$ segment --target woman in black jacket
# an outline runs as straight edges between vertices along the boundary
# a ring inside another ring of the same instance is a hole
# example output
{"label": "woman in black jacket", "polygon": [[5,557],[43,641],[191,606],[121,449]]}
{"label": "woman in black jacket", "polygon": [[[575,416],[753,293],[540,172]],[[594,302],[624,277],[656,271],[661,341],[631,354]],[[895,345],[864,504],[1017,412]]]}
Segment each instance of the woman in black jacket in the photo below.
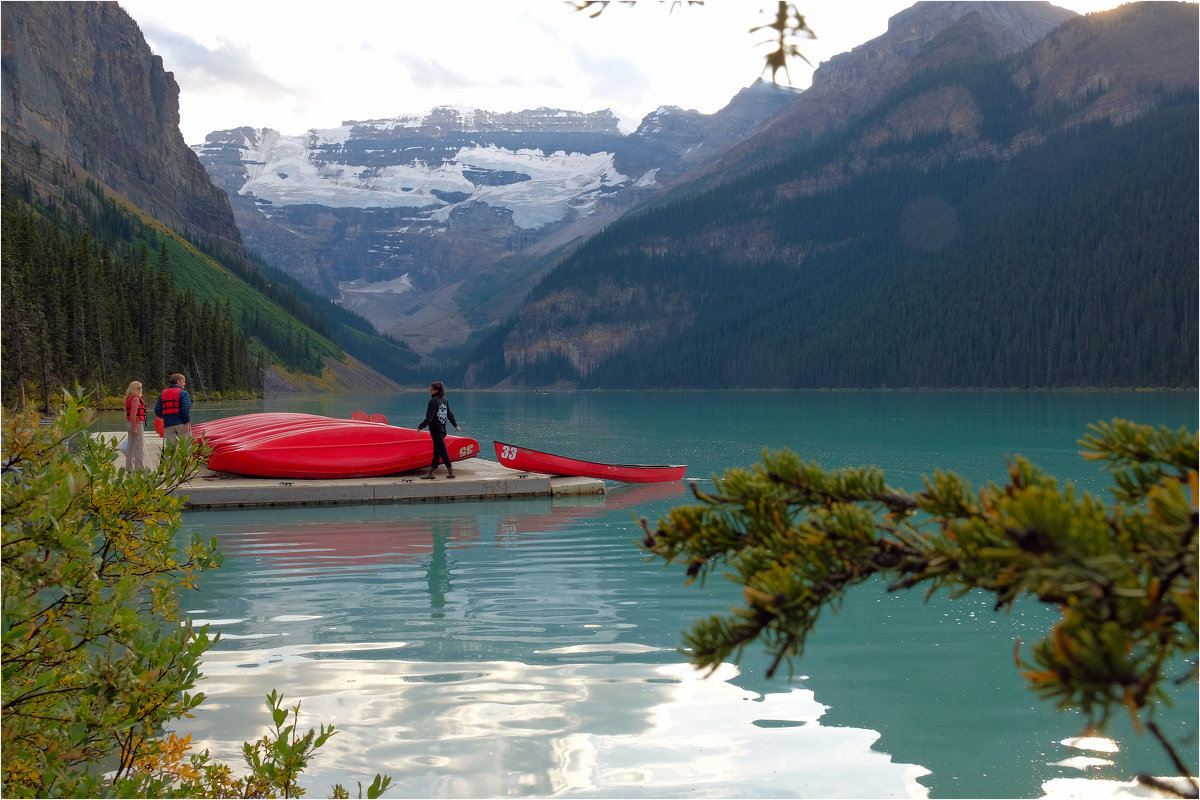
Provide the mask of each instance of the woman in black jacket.
{"label": "woman in black jacket", "polygon": [[433,443],[433,461],[427,474],[422,476],[422,479],[435,479],[435,472],[441,459],[446,464],[449,478],[455,477],[449,455],[445,443],[448,422],[453,425],[456,431],[461,431],[445,398],[445,390],[442,381],[437,381],[430,384],[430,397],[425,418],[418,426],[418,430],[429,428]]}

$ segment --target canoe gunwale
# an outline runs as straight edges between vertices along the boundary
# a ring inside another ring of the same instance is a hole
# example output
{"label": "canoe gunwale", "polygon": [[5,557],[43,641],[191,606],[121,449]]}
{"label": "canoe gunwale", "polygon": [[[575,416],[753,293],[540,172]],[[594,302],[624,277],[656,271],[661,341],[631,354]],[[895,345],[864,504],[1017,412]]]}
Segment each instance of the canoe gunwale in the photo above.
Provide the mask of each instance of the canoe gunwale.
{"label": "canoe gunwale", "polygon": [[620,464],[592,461],[563,456],[533,449],[528,447],[515,445],[495,440],[495,445],[503,447],[512,447],[530,453],[556,459],[561,461],[597,467],[609,467],[623,469],[671,469],[686,468],[686,464]]}

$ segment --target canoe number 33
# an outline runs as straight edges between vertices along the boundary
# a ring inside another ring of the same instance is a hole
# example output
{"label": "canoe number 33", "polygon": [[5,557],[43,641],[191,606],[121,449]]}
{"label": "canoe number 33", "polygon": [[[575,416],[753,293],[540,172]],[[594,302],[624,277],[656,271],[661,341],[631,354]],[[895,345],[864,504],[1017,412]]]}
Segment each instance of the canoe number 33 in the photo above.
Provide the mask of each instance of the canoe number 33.
{"label": "canoe number 33", "polygon": [[501,448],[500,455],[499,453],[501,459],[510,460],[515,460],[517,456],[518,448],[510,445],[505,445]]}

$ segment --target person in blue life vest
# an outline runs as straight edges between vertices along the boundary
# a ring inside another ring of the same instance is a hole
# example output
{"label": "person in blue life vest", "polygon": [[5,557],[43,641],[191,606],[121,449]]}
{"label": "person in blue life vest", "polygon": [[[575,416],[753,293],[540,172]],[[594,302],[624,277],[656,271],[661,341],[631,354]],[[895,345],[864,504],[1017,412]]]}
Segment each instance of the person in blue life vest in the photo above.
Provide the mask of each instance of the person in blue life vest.
{"label": "person in blue life vest", "polygon": [[190,436],[190,410],[191,402],[190,395],[186,390],[186,377],[181,374],[174,374],[169,377],[170,386],[160,395],[154,406],[155,416],[163,419],[164,426],[163,437],[169,443]]}
{"label": "person in blue life vest", "polygon": [[435,473],[440,461],[444,461],[448,471],[447,478],[454,478],[455,476],[445,441],[448,421],[457,431],[461,431],[445,398],[445,390],[442,382],[438,381],[430,384],[430,397],[425,418],[418,426],[418,431],[428,427],[433,441],[433,460],[428,472],[421,479],[435,479]]}

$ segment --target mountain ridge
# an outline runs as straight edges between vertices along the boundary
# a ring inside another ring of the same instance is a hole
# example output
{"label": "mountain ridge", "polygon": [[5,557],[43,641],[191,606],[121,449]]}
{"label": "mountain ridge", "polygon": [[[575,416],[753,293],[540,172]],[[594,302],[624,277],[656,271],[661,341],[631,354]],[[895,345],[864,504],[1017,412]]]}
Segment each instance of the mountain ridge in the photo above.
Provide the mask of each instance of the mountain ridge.
{"label": "mountain ridge", "polygon": [[[634,132],[622,135],[610,111],[590,115],[546,109],[503,114],[449,106],[390,119],[344,123],[340,128],[289,137],[285,157],[260,156],[236,142],[244,133],[214,132],[196,149],[216,183],[228,191],[247,245],[271,263],[288,263],[291,274],[371,320],[377,328],[403,340],[432,362],[436,350],[457,344],[516,310],[522,293],[583,241],[632,210],[675,192],[690,192],[737,175],[854,119],[903,81],[956,58],[1006,55],[1028,45],[1076,14],[1047,3],[920,2],[890,19],[888,32],[818,66],[810,89],[798,93],[757,80],[711,116],[664,106],[646,116]],[[523,165],[517,155],[524,149],[542,153],[543,162]],[[548,119],[557,121],[556,141],[540,125]],[[591,154],[568,166],[565,155],[582,151]],[[411,154],[406,166],[393,155],[407,146]],[[481,301],[486,285],[504,289]],[[570,127],[587,119],[586,132]],[[348,185],[348,171],[359,184]]]}
{"label": "mountain ridge", "polygon": [[919,2],[889,18],[888,31],[820,64],[813,74],[811,87],[791,106],[758,131],[737,144],[690,183],[690,190],[710,185],[713,174],[726,181],[788,152],[797,140],[810,143],[830,131],[844,126],[883,100],[888,94],[920,73],[963,58],[998,57],[1026,48],[1061,24],[1079,15],[1046,2]]}
{"label": "mountain ridge", "polygon": [[[727,385],[776,387],[1189,385],[1195,382],[1196,314],[1178,304],[1195,285],[1195,185],[1180,184],[1173,170],[1195,175],[1195,125],[1185,127],[1196,96],[1196,6],[1147,3],[1071,20],[1028,48],[996,60],[966,58],[919,71],[870,108],[808,145],[796,133],[757,143],[791,119],[805,96],[740,146],[734,169],[705,175],[613,225],[542,280],[516,318],[481,342],[464,376],[468,385],[504,377],[505,385],[623,387],[648,382],[675,387]],[[941,338],[931,340],[921,329],[898,327],[891,303],[907,302],[906,317],[942,309],[932,287],[996,252],[1011,252],[1014,285],[1040,286],[1028,295],[1034,314],[1021,313],[998,285],[1004,303],[978,296],[968,282],[950,292],[957,302],[981,309],[972,317],[953,316],[960,328],[931,323]],[[994,230],[1004,223],[1052,242],[1064,274],[1085,282],[1081,253],[1095,261],[1098,283],[1120,296],[1137,296],[1140,304],[1109,329],[1095,329],[1108,302],[1092,297],[1088,314],[1080,317],[1079,299],[1025,271],[1047,257]],[[1145,65],[1123,62],[1100,83],[1074,80],[1038,98],[1045,84],[1023,78],[1032,64],[1048,75],[1072,65],[1086,75],[1096,70],[1065,55],[1064,41],[1110,56],[1149,42],[1179,83],[1145,78]],[[1041,213],[1060,227],[1048,230],[1009,201],[1022,187],[1008,178],[1010,164],[1047,170],[1077,163],[1079,171],[1063,174],[1057,197],[1035,172],[1025,172]],[[1113,340],[1118,329],[1130,342],[1144,338],[1130,322],[1146,316],[1162,358],[1132,358],[1128,343]],[[1166,166],[1128,132],[1142,120],[1175,163]],[[990,370],[976,329],[995,329],[1006,366]],[[937,369],[954,340],[971,341],[969,369]],[[1003,331],[1015,327],[1036,369],[1022,371]],[[1136,287],[1138,263],[1152,254],[1156,292]],[[1156,214],[1127,203],[1142,196],[1165,219],[1162,233],[1149,231]],[[1062,328],[1063,319],[1087,320],[1091,345],[1077,327]],[[1021,319],[1019,324],[992,318],[988,303]],[[1114,195],[1101,178],[1110,173],[1123,191]],[[1137,160],[1140,172],[1132,173],[1114,154]],[[972,257],[965,243],[985,240],[990,243]],[[889,285],[894,302],[867,289]],[[1096,215],[1108,220],[1108,231],[1092,230]],[[894,352],[909,337],[916,355]],[[1168,317],[1181,325],[1172,333],[1161,324]],[[872,337],[874,328],[890,329],[892,336]],[[1087,204],[1067,190],[1092,194]]]}
{"label": "mountain ridge", "polygon": [[[177,87],[112,3],[29,4],[48,15],[7,14],[4,35],[4,160],[6,187],[67,201],[83,218],[109,207],[109,193],[140,195],[154,218],[186,219],[185,238],[304,316],[302,294],[255,274],[255,258],[321,273],[322,261],[345,265],[333,288],[396,315],[390,330],[416,334],[425,366],[470,386],[621,385],[655,380],[646,359],[657,356],[674,382],[699,369],[746,387],[749,374],[730,353],[765,342],[804,359],[838,359],[842,372],[828,373],[807,362],[796,374],[842,386],[852,363],[886,385],[934,379],[906,356],[902,367],[881,368],[881,356],[838,352],[833,336],[859,311],[847,307],[843,271],[859,276],[882,329],[896,322],[878,287],[888,286],[911,314],[937,304],[898,276],[938,281],[962,269],[966,243],[988,241],[988,252],[1010,252],[1026,283],[1025,264],[1045,257],[1005,239],[987,213],[1005,215],[1031,231],[1038,224],[1001,192],[1020,193],[1010,175],[1025,174],[1045,214],[1071,223],[1051,235],[1064,270],[1084,275],[1078,254],[1088,252],[1112,289],[1145,305],[1154,296],[1169,309],[1144,327],[1160,337],[1166,319],[1184,322],[1181,347],[1194,349],[1194,316],[1161,293],[1161,286],[1188,286],[1195,274],[1173,272],[1196,248],[1186,238],[1194,195],[1128,135],[1134,125],[1187,168],[1189,143],[1176,128],[1196,99],[1196,5],[1140,3],[1084,18],[1041,3],[920,3],[894,17],[885,35],[821,66],[822,80],[799,95],[756,81],[714,116],[663,106],[625,135],[610,114],[537,109],[505,113],[451,107],[389,120],[364,120],[290,139],[246,128],[221,133],[206,152],[179,154]],[[1096,322],[1075,297],[1053,295],[1062,307],[1044,321],[1061,339],[1051,363],[1024,373],[1006,349],[1003,369],[951,380],[1087,381],[1087,369],[1134,379],[1113,367],[1118,359],[1145,360],[1128,347],[1071,355],[1076,335],[1062,320]],[[1095,198],[1059,197],[1030,168],[1059,169],[1058,161],[1112,174],[1141,205],[1127,206],[1084,172],[1063,173],[1063,186],[1087,186]],[[1145,230],[1109,225],[1125,237],[1087,230],[1091,215],[1111,216],[1117,208],[1132,221],[1172,220],[1156,243]],[[402,348],[377,339],[347,315],[335,327],[364,351],[407,362]],[[86,41],[87,67],[74,75],[60,48],[85,37],[130,43],[130,53],[108,54]],[[391,201],[364,207],[329,204],[312,187],[380,193]],[[1154,292],[1137,287],[1117,253],[1153,266]],[[981,312],[941,334],[976,341],[972,324],[1004,326]],[[137,115],[104,124],[102,114],[123,103],[137,107]],[[925,359],[939,359],[925,333],[896,330],[921,342]],[[293,151],[266,153],[258,140],[268,134]],[[49,35],[63,12],[88,18],[65,23],[63,38]],[[821,298],[801,326],[787,316]],[[724,353],[720,368],[701,367],[704,352]],[[1138,159],[1143,183],[1113,157]],[[763,360],[773,380],[796,367]],[[235,223],[213,199],[219,182]],[[758,299],[761,318],[737,316]],[[1091,289],[1088,308],[1111,310]],[[212,286],[190,274],[191,287],[206,293]],[[405,161],[398,154],[411,145],[422,158]],[[289,350],[306,344],[272,333]],[[1143,352],[1152,339],[1130,330]],[[1045,331],[1028,329],[1021,335],[1040,342]],[[209,177],[208,188],[175,202]],[[100,82],[91,97],[82,81]],[[255,192],[241,192],[253,173]]]}
{"label": "mountain ridge", "polygon": [[227,191],[248,247],[272,263],[289,264],[291,273],[313,288],[332,296],[428,356],[436,347],[464,342],[474,326],[471,317],[500,318],[514,309],[519,296],[503,295],[482,310],[462,300],[479,279],[510,281],[512,268],[527,270],[516,282],[528,282],[551,265],[538,260],[549,252],[582,240],[659,191],[660,187],[745,134],[792,99],[794,92],[758,81],[734,97],[725,110],[709,116],[664,105],[648,116],[634,132],[624,135],[611,111],[584,113],[545,108],[503,113],[443,106],[423,114],[368,121],[347,121],[337,129],[314,129],[296,136],[245,128],[209,133],[204,144],[194,147],[216,184]]}

